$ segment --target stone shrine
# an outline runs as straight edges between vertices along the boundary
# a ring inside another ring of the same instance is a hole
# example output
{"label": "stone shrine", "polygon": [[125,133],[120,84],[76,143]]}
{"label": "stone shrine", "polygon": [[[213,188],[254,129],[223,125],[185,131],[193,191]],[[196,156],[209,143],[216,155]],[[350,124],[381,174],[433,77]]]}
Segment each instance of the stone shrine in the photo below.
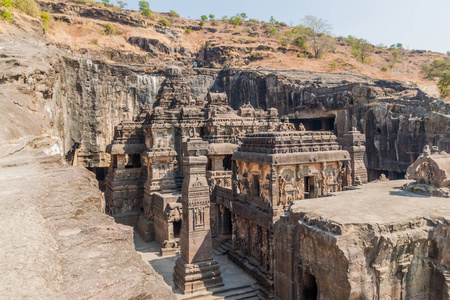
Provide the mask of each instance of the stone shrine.
{"label": "stone shrine", "polygon": [[445,197],[450,197],[450,154],[448,154],[444,151],[440,151],[437,146],[430,147],[428,144],[423,148],[423,152],[412,165],[409,166],[405,177],[410,180],[414,180],[416,181],[403,186],[406,190],[421,194]]}

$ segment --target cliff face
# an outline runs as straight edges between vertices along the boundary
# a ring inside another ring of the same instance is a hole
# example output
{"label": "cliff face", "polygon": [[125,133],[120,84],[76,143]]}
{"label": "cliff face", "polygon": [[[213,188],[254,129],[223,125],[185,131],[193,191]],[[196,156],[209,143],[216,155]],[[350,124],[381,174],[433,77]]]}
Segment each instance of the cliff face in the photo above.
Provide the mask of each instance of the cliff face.
{"label": "cliff face", "polygon": [[[104,198],[92,173],[81,167],[69,167],[63,160],[65,146],[77,132],[86,134],[78,128],[90,119],[97,117],[92,110],[87,110],[75,99],[63,96],[72,94],[73,90],[65,91],[68,74],[64,68],[67,64],[62,58],[68,53],[50,44],[39,34],[42,25],[36,21],[16,18],[15,25],[5,25],[6,29],[0,36],[0,115],[0,202],[3,208],[0,213],[0,231],[2,238],[0,245],[0,287],[2,299],[30,298],[47,299],[129,299],[135,297],[142,299],[172,299],[173,295],[161,277],[138,256],[134,249],[132,228],[118,224],[104,213]],[[83,117],[79,125],[73,117],[74,110]]]}
{"label": "cliff face", "polygon": [[[232,107],[236,108],[245,103],[250,103],[254,106],[265,108],[274,107],[278,109],[280,114],[288,116],[292,121],[299,120],[304,122],[313,119],[334,119],[334,129],[338,137],[355,127],[366,135],[367,165],[371,179],[377,178],[380,171],[397,172],[399,177],[420,153],[425,144],[437,145],[442,149],[450,152],[450,105],[440,100],[427,97],[416,85],[406,82],[378,80],[356,74],[327,74],[302,71],[250,71],[228,70],[220,73],[214,88],[227,91]],[[391,175],[395,178],[395,173]]]}
{"label": "cliff face", "polygon": [[[185,74],[194,97],[205,97],[208,90],[226,92],[232,107],[237,108],[245,102],[264,109],[276,107],[280,114],[288,116],[293,122],[303,122],[314,119],[331,119],[338,137],[355,127],[367,135],[367,164],[370,179],[376,179],[382,171],[391,171],[391,178],[401,177],[408,165],[412,163],[426,144],[438,145],[442,149],[450,151],[450,106],[439,100],[429,98],[413,84],[405,82],[379,80],[355,74],[330,74],[301,71],[259,71],[192,69],[186,69]],[[143,104],[153,104],[163,78],[162,69],[109,64],[99,61],[65,58],[64,63],[64,71],[61,77],[60,98],[68,102],[66,126],[65,152],[77,147],[78,163],[84,166],[103,167],[109,165],[105,149],[112,139],[113,129],[121,120],[132,119]]]}

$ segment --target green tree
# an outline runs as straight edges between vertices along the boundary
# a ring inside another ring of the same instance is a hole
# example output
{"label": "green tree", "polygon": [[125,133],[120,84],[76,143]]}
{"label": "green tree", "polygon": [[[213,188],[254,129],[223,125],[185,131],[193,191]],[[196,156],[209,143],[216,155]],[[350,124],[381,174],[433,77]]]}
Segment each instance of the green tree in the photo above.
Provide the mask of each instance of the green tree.
{"label": "green tree", "polygon": [[363,64],[373,51],[373,46],[366,41],[365,39],[359,38],[360,39],[355,39],[353,40],[351,54],[358,59],[359,59]]}
{"label": "green tree", "polygon": [[149,3],[146,1],[142,0],[138,2],[139,6],[139,9],[144,16],[149,17],[150,17],[152,12],[150,8]]}
{"label": "green tree", "polygon": [[225,21],[229,18],[227,17],[229,16],[226,15],[222,16],[221,20],[224,21]]}
{"label": "green tree", "polygon": [[422,69],[422,73],[426,79],[439,79],[437,85],[439,87],[442,97],[450,96],[450,62],[443,60],[445,61],[434,60],[431,64],[425,65]]}
{"label": "green tree", "polygon": [[215,15],[213,14],[209,14],[209,17],[212,21],[215,17]]}
{"label": "green tree", "polygon": [[270,23],[274,24],[278,22],[277,21],[273,16],[271,16],[269,22]]}
{"label": "green tree", "polygon": [[106,6],[111,6],[110,1],[111,0],[102,0],[102,3]]}
{"label": "green tree", "polygon": [[447,56],[450,56],[450,51],[447,51],[446,55],[447,53]]}
{"label": "green tree", "polygon": [[246,18],[247,20],[247,16],[246,13],[242,13],[241,12],[240,17],[245,20]]}
{"label": "green tree", "polygon": [[119,0],[117,2],[117,3],[120,8],[123,9],[128,5],[126,2]]}
{"label": "green tree", "polygon": [[330,35],[332,26],[327,23],[323,20],[319,18],[312,16],[306,16],[304,20],[304,26],[312,30],[309,35],[310,45],[314,53],[314,58],[320,58],[326,50],[332,49],[335,45],[335,41]]}
{"label": "green tree", "polygon": [[208,17],[206,15],[202,15],[201,18],[202,21],[204,21],[208,20]]}
{"label": "green tree", "polygon": [[236,27],[240,25],[242,21],[242,19],[241,18],[237,16],[234,16],[230,18],[230,20],[231,24],[232,24]]}

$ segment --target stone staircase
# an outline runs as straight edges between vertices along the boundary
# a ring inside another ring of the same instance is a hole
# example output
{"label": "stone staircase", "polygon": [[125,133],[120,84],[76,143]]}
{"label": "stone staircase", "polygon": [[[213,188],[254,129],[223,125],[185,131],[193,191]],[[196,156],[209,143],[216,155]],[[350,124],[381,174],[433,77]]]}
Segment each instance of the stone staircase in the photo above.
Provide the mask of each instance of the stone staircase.
{"label": "stone staircase", "polygon": [[213,251],[214,254],[217,255],[224,255],[228,253],[231,249],[232,245],[230,239],[219,246],[215,247]]}
{"label": "stone staircase", "polygon": [[236,287],[229,288],[223,287],[204,292],[199,294],[191,295],[186,295],[178,299],[189,300],[199,299],[206,300],[216,300],[220,299],[235,300],[261,300],[265,299],[259,290],[259,284],[254,284],[252,285],[247,285]]}

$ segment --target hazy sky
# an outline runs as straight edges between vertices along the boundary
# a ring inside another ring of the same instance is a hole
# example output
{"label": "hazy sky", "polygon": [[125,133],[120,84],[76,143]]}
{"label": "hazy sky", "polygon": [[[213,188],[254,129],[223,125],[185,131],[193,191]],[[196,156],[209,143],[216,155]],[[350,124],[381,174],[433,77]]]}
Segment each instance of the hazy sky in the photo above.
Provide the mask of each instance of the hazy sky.
{"label": "hazy sky", "polygon": [[[249,18],[268,21],[272,15],[276,20],[295,25],[300,24],[305,15],[311,15],[327,21],[333,28],[332,32],[334,36],[346,36],[350,35],[367,39],[371,43],[375,45],[381,43],[387,45],[402,43],[405,48],[431,50],[445,53],[450,50],[450,0],[308,0],[279,0],[275,1],[261,0],[222,0],[218,1],[210,0],[172,0],[156,1],[148,0],[151,9],[160,12],[168,12],[171,8],[184,17],[194,19],[199,19],[201,15],[214,14],[218,19],[224,15],[232,16],[238,13],[245,12]],[[138,9],[138,0],[122,0],[128,3],[128,9]],[[113,4],[117,0],[111,0]]]}

